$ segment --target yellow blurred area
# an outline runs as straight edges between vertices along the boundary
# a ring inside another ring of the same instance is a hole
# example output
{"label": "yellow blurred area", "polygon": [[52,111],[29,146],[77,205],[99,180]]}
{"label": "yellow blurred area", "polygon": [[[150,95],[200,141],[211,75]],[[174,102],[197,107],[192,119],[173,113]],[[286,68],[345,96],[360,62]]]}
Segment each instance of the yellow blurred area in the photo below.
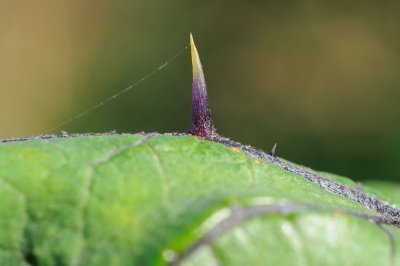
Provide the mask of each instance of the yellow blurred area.
{"label": "yellow blurred area", "polygon": [[[278,140],[278,155],[316,168],[348,175],[354,178],[400,178],[400,172],[397,168],[400,158],[399,122],[400,74],[400,1],[238,1],[126,1],[6,1],[0,2],[0,137],[13,137],[40,134],[125,88],[140,79],[188,44],[189,32],[193,32],[205,72],[215,124],[220,134],[267,150]],[[51,132],[99,132],[113,130],[120,132],[157,131],[163,132],[186,131],[190,124],[190,96],[191,74],[189,53],[186,51],[165,68],[127,93],[104,106]]]}

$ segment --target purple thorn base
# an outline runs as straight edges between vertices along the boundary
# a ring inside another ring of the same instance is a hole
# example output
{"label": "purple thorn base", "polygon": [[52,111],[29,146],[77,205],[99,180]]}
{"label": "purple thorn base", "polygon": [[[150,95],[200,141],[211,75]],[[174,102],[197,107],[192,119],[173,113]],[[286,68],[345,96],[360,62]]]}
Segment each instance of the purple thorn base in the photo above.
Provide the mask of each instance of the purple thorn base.
{"label": "purple thorn base", "polygon": [[192,125],[191,129],[190,134],[197,136],[204,139],[213,139],[217,135],[214,128],[211,115],[211,111],[209,105],[207,93],[205,81],[201,79],[194,79],[192,87],[193,92],[192,93]]}

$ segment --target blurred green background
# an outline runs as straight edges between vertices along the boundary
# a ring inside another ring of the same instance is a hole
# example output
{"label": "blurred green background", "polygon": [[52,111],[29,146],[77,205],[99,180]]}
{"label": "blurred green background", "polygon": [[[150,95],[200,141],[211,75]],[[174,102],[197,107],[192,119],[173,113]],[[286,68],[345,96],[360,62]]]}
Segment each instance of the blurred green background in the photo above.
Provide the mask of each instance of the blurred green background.
{"label": "blurred green background", "polygon": [[[313,168],[349,176],[356,180],[369,179],[399,179],[400,145],[399,133],[400,61],[400,1],[225,1],[213,0],[143,1],[111,0],[9,1],[0,1],[0,137],[15,137],[39,134],[125,88],[161,65],[189,42],[189,32],[193,32],[204,67],[215,124],[220,134],[267,151],[278,141],[278,155]],[[191,75],[189,51],[187,51],[162,70],[132,90],[101,108],[52,132],[103,132],[113,130],[120,132],[156,131],[162,132],[187,131],[190,125]]]}

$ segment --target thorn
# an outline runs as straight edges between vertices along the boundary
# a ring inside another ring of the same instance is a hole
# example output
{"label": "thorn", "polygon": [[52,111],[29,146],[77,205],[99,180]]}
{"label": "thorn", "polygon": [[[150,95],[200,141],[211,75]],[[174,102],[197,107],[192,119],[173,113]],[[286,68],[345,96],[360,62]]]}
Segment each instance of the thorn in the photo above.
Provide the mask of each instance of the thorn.
{"label": "thorn", "polygon": [[268,154],[274,157],[276,157],[276,153],[277,143],[275,143],[273,147],[269,153]]}
{"label": "thorn", "polygon": [[216,136],[215,130],[213,124],[211,115],[211,111],[209,105],[207,92],[207,88],[202,67],[198,52],[194,42],[192,34],[190,32],[190,43],[191,49],[192,69],[193,73],[192,94],[192,122],[190,134],[206,139],[211,139]]}

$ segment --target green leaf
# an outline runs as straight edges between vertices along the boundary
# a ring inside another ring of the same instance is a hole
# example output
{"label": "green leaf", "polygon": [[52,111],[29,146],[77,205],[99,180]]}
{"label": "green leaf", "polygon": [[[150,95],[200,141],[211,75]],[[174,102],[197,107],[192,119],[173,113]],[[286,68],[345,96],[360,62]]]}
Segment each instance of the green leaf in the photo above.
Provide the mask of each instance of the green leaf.
{"label": "green leaf", "polygon": [[378,195],[383,199],[389,200],[397,205],[400,205],[400,185],[392,183],[393,182],[380,181],[374,180],[376,181],[369,181],[365,182],[365,185],[367,185],[371,192]]}
{"label": "green leaf", "polygon": [[[189,136],[124,134],[120,135],[86,136],[66,138],[36,139],[0,143],[0,265],[249,265],[396,265],[398,228],[382,224],[394,218],[384,211],[369,209],[354,200],[330,192],[300,175],[293,173],[274,163],[266,163],[237,148]],[[354,189],[358,186],[347,179],[327,174],[327,182],[342,184]]]}

